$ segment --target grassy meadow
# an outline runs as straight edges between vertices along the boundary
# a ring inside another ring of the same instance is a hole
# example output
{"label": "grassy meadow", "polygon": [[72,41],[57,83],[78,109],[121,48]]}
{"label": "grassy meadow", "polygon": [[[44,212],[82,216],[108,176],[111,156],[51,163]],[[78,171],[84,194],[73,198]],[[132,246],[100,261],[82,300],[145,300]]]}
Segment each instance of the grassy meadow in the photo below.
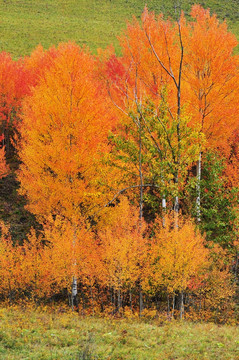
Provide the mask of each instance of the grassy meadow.
{"label": "grassy meadow", "polygon": [[[41,43],[44,48],[49,48],[51,45],[70,40],[74,41],[80,45],[87,45],[94,52],[99,48],[104,48],[110,44],[114,44],[118,51],[117,37],[125,27],[126,21],[131,19],[133,15],[139,18],[146,2],[149,9],[153,10],[157,13],[162,12],[167,16],[174,16],[174,3],[179,2],[174,0],[89,0],[4,0],[0,0],[0,31],[1,35],[0,40],[0,51],[6,51],[11,53],[14,58],[30,54],[35,47]],[[206,0],[197,2],[217,13],[221,20],[226,19],[230,28],[235,34],[239,36],[239,8],[236,0]],[[182,7],[187,15],[194,1],[187,0],[181,0]]]}
{"label": "grassy meadow", "polygon": [[80,316],[76,313],[64,313],[57,311],[51,312],[47,309],[36,310],[30,309],[22,310],[16,307],[2,308],[0,312],[0,359],[8,360],[75,359],[94,360],[98,359],[118,360],[122,359],[149,360],[170,360],[179,359],[184,360],[217,359],[226,360],[239,359],[239,328],[230,326],[219,326],[214,324],[172,323],[167,323],[162,326],[155,320],[148,322],[136,320],[122,320],[84,317]]}

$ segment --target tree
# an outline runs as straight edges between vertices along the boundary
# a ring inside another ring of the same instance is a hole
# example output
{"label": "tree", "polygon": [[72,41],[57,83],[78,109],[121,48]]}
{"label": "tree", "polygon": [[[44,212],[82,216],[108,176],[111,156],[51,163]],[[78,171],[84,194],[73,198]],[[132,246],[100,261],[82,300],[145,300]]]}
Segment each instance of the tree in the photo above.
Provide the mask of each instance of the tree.
{"label": "tree", "polygon": [[22,262],[22,258],[20,252],[16,252],[16,248],[13,246],[10,234],[9,233],[9,228],[2,221],[0,225],[1,227],[0,250],[0,273],[1,281],[0,290],[2,295],[8,297],[11,304],[13,299],[16,294],[17,290],[22,287],[24,290],[24,287],[21,281],[19,281],[19,276],[20,272],[19,266]]}
{"label": "tree", "polygon": [[[188,110],[192,113],[192,121],[198,123],[200,127],[200,131],[205,134],[207,142],[206,147],[209,149],[227,146],[227,141],[230,137],[238,122],[238,107],[239,103],[236,95],[238,91],[238,70],[239,60],[238,56],[234,55],[234,50],[238,43],[234,35],[227,30],[226,22],[220,23],[216,15],[210,16],[209,10],[205,10],[199,5],[192,6],[191,16],[196,20],[189,24],[189,28],[190,36],[186,37],[185,67],[184,72],[186,94],[185,95],[188,106]],[[199,151],[199,158],[197,164],[197,215],[198,223],[201,219],[200,209],[201,205],[201,190],[200,186],[201,174],[201,164],[203,148]]]}
{"label": "tree", "polygon": [[[198,6],[193,6],[191,15],[195,20],[187,22],[183,13],[177,22],[163,19],[163,15],[156,16],[145,8],[142,17],[142,25],[134,18],[127,28],[120,40],[123,56],[118,59],[112,54],[107,63],[107,82],[110,96],[114,105],[123,112],[124,116],[133,114],[132,120],[136,123],[135,119],[141,119],[140,123],[145,127],[144,131],[148,132],[160,160],[161,145],[148,121],[144,116],[147,107],[145,99],[149,99],[154,105],[154,110],[158,117],[154,115],[154,122],[164,119],[167,121],[167,126],[162,127],[167,142],[168,150],[172,152],[171,156],[174,169],[173,178],[175,186],[175,208],[178,208],[178,196],[182,194],[179,183],[181,177],[180,173],[186,167],[181,161],[185,153],[183,117],[188,118],[188,126],[197,131],[198,154],[200,160],[205,147],[212,148],[221,145],[225,146],[229,133],[235,126],[237,122],[238,106],[237,94],[238,84],[238,57],[232,54],[237,43],[235,37],[227,31],[226,23],[220,24],[215,15],[211,16],[209,12]],[[197,217],[200,221],[200,197],[201,159],[198,163],[197,182]],[[173,152],[168,136],[172,122],[175,126],[175,139]],[[159,111],[160,104],[164,106],[164,118]],[[188,163],[196,162],[195,156]]]}
{"label": "tree", "polygon": [[[213,241],[225,248],[233,248],[233,243],[236,239],[235,226],[236,217],[236,212],[235,210],[238,203],[238,187],[232,187],[228,186],[228,180],[225,174],[226,164],[226,159],[222,157],[215,151],[209,151],[203,157],[204,165],[202,171],[202,177],[200,185],[201,187],[201,216],[200,227],[202,231],[206,233],[206,237],[208,241]],[[189,181],[188,186],[189,194],[188,199],[192,207],[192,214],[196,214],[197,210],[193,204],[192,200],[195,196],[195,189],[193,185],[191,188],[191,181]]]}
{"label": "tree", "polygon": [[101,155],[107,148],[107,133],[111,125],[111,116],[107,112],[107,105],[99,89],[97,81],[93,78],[94,58],[85,50],[80,49],[77,45],[69,43],[60,45],[57,50],[58,55],[54,60],[50,57],[51,65],[40,79],[38,84],[33,90],[31,95],[24,102],[22,124],[20,131],[19,152],[21,163],[18,178],[21,183],[21,193],[27,197],[29,210],[37,216],[40,222],[44,222],[50,216],[54,218],[58,216],[63,217],[77,229],[77,224],[83,218],[89,217],[93,208],[98,204],[105,202],[101,197],[101,193],[97,187],[97,176]]}
{"label": "tree", "polygon": [[22,59],[20,59],[17,61],[13,61],[9,53],[1,52],[0,55],[0,127],[1,145],[5,147],[7,157],[11,157],[13,154],[13,146],[12,141],[16,132],[19,127],[19,117],[20,113],[21,105],[23,98],[29,91],[28,82],[28,78],[24,69],[24,65]]}
{"label": "tree", "polygon": [[[144,276],[144,265],[147,255],[147,250],[146,239],[143,235],[146,226],[139,217],[139,212],[137,207],[130,205],[129,201],[125,198],[123,198],[118,206],[115,207],[111,210],[107,225],[98,233],[99,241],[99,250],[102,263],[101,267],[102,271],[98,273],[99,279],[102,284],[110,288],[114,293],[117,292],[117,304],[117,309],[120,310],[122,306],[122,294],[126,291],[130,291],[131,307],[132,305],[132,289],[137,286]],[[140,305],[140,307],[140,313],[142,310]]]}
{"label": "tree", "polygon": [[[167,198],[168,206],[173,205],[176,194],[182,194],[186,179],[188,175],[188,170],[196,160],[200,145],[203,141],[203,135],[199,136],[197,129],[193,129],[188,126],[190,119],[183,115],[181,118],[181,154],[180,167],[175,162],[175,160],[178,149],[177,144],[177,122],[168,118],[166,113],[164,104],[160,104],[156,109],[152,102],[147,101],[139,116],[141,123],[140,130],[135,121],[137,115],[131,112],[128,117],[123,119],[110,138],[112,145],[111,158],[112,166],[120,168],[122,172],[119,185],[125,186],[131,199],[135,199],[134,191],[142,186],[143,192],[144,216],[151,222],[154,218],[156,213],[164,213],[166,204],[160,208],[158,202],[160,198],[164,200]],[[179,176],[177,186],[173,179],[177,172]],[[140,172],[143,179],[142,184],[140,181]],[[139,164],[139,152],[141,155]]]}
{"label": "tree", "polygon": [[174,311],[175,303],[175,294],[181,294],[180,309],[180,317],[182,318],[183,314],[184,300],[185,293],[188,291],[192,280],[196,283],[201,281],[200,277],[208,264],[208,251],[205,247],[204,243],[204,239],[196,228],[192,221],[180,218],[179,227],[175,228],[172,216],[167,216],[163,226],[161,220],[157,218],[153,232],[153,236],[150,249],[150,259],[148,265],[148,273],[144,284],[145,288],[154,293],[160,290],[165,290],[168,296],[173,296],[172,312]]}
{"label": "tree", "polygon": [[92,71],[94,67],[94,61],[90,54],[73,44],[59,45],[58,50],[59,54],[50,70],[46,71],[39,84],[33,91],[32,95],[25,100],[24,104],[23,117],[19,147],[19,155],[22,162],[19,173],[19,179],[21,183],[21,193],[27,196],[29,203],[28,207],[34,213],[42,218],[52,215],[60,215],[70,219],[84,213],[96,202],[99,195],[95,193],[90,186],[97,173],[97,162],[100,157],[100,153],[106,149],[107,132],[110,127],[110,118],[107,114],[103,100],[100,96],[97,85],[93,80]]}
{"label": "tree", "polygon": [[[93,263],[93,259],[96,259],[97,245],[90,231],[87,231],[86,225],[83,220],[78,222],[77,224],[62,217],[58,216],[54,219],[49,219],[43,226],[43,234],[37,241],[43,244],[41,253],[39,278],[40,282],[37,287],[38,294],[48,296],[52,296],[63,291],[63,289],[67,289],[71,294],[72,278],[78,279],[80,283],[85,285],[94,283],[95,279],[94,277],[95,273],[94,266],[98,265]],[[35,239],[34,233],[31,238]],[[73,307],[78,304],[72,303]],[[31,262],[34,268],[34,261]],[[33,252],[28,251],[29,255]],[[28,246],[27,241],[25,246]]]}
{"label": "tree", "polygon": [[225,146],[221,149],[224,157],[226,161],[225,162],[225,166],[224,173],[226,177],[227,185],[227,186],[231,188],[234,187],[238,187],[239,165],[239,130],[237,127],[237,129],[233,131],[231,135],[228,139],[227,146]]}
{"label": "tree", "polygon": [[[143,27],[134,19],[132,24],[128,24],[126,32],[120,39],[123,56],[118,59],[112,54],[106,62],[105,71],[109,95],[114,105],[121,111],[123,120],[118,131],[123,139],[121,133],[125,133],[123,141],[116,140],[119,152],[119,158],[125,156],[129,175],[131,170],[129,163],[133,162],[135,169],[138,169],[140,181],[139,187],[142,195],[142,188],[149,187],[151,192],[153,186],[157,189],[162,199],[162,207],[165,211],[166,203],[165,194],[174,198],[175,213],[178,213],[178,198],[181,192],[187,169],[196,159],[195,155],[199,149],[199,143],[203,144],[203,136],[198,133],[197,125],[188,127],[191,122],[190,116],[182,107],[181,99],[184,59],[184,49],[183,40],[185,36],[185,20],[183,16],[175,23],[168,21],[164,21],[161,15],[156,21],[153,14],[149,14],[146,8],[142,17]],[[129,143],[133,136],[133,142]]]}
{"label": "tree", "polygon": [[239,102],[236,95],[238,91],[238,73],[239,57],[233,53],[238,43],[235,36],[228,31],[225,21],[221,24],[214,13],[211,17],[209,10],[204,9],[198,5],[192,6],[191,16],[195,20],[189,23],[189,36],[185,39],[186,45],[184,76],[186,94],[184,94],[185,99],[192,114],[192,121],[199,123],[202,131],[206,136],[208,142],[207,147],[213,148],[221,146],[225,146],[225,142],[231,135],[238,123],[237,115]]}

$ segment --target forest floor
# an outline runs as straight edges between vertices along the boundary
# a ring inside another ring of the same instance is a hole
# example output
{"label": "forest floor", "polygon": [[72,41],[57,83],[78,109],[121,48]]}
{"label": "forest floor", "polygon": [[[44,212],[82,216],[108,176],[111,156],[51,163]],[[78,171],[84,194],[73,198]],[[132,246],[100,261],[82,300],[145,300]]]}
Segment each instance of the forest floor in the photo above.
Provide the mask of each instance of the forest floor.
{"label": "forest floor", "polygon": [[192,360],[209,359],[225,360],[229,359],[234,360],[239,360],[239,327],[233,326],[185,322],[171,322],[161,325],[155,320],[148,321],[136,319],[110,319],[81,316],[77,313],[65,312],[60,309],[53,311],[46,307],[41,309],[23,308],[19,307],[0,307],[0,360],[22,360],[33,359],[37,360],[50,359],[71,359],[94,360],[98,359],[118,360],[122,359],[149,360],[172,360],[179,359],[184,360],[188,359]]}

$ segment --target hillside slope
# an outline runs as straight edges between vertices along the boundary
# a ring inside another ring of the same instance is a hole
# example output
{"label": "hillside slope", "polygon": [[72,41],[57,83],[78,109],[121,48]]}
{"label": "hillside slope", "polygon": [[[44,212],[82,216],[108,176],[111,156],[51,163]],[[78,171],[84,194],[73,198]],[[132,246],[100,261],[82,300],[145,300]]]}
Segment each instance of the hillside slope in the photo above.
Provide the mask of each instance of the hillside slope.
{"label": "hillside slope", "polygon": [[[146,3],[149,9],[153,10],[157,13],[162,12],[167,16],[169,15],[173,16],[175,12],[175,3],[181,2],[177,0],[77,0],[41,0],[37,1],[33,0],[24,1],[18,0],[0,0],[0,11],[1,15],[0,28],[1,37],[0,44],[0,51],[6,51],[12,53],[15,58],[29,54],[40,42],[46,49],[53,44],[57,45],[60,42],[73,40],[82,45],[86,44],[94,53],[99,47],[103,48],[112,43],[117,47],[117,37],[125,26],[126,20],[130,20],[133,15],[139,17]],[[239,36],[239,11],[237,0],[206,0],[204,1],[197,1],[205,7],[209,7],[212,12],[216,12],[221,19],[227,19],[230,28],[235,34]],[[190,11],[191,5],[196,2],[189,0],[181,0],[182,8],[186,14]]]}

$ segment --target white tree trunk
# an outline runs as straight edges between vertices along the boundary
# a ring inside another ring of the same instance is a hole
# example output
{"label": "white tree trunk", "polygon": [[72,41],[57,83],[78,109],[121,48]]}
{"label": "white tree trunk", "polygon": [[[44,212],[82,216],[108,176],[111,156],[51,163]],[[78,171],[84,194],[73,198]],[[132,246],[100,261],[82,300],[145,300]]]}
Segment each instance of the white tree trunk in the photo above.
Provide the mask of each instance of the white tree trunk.
{"label": "white tree trunk", "polygon": [[73,260],[72,258],[73,263],[73,267],[72,290],[72,294],[71,298],[72,306],[72,310],[74,310],[74,307],[78,307],[77,297],[78,289],[77,285],[76,268],[77,264],[75,256],[75,252],[76,238],[77,238],[76,233],[76,228],[74,228],[73,245]]}
{"label": "white tree trunk", "polygon": [[179,197],[177,196],[175,197],[174,208],[174,224],[175,228],[178,228],[179,227],[178,223],[179,211]]}
{"label": "white tree trunk", "polygon": [[72,310],[74,310],[74,306],[78,305],[77,304],[76,297],[77,299],[77,279],[74,275],[73,277],[72,284]]}
{"label": "white tree trunk", "polygon": [[165,195],[163,195],[162,202],[162,214],[163,212],[162,218],[162,222],[164,228],[166,224],[165,225],[165,221],[166,207],[167,207]]}

